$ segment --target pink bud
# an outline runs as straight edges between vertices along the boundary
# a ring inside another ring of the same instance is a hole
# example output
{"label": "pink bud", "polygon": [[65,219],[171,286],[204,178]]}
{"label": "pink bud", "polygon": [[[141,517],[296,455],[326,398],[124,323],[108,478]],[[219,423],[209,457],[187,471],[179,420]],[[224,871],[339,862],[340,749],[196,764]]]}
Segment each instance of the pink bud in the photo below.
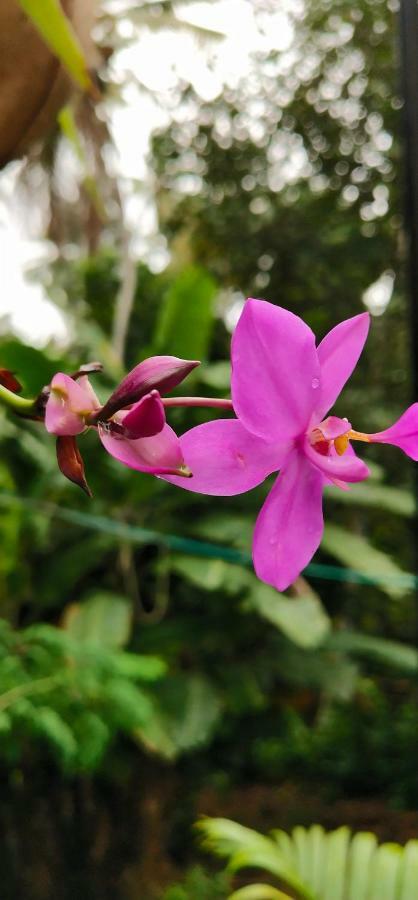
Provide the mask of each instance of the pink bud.
{"label": "pink bud", "polygon": [[92,425],[99,421],[106,421],[118,411],[130,406],[155,389],[161,392],[170,390],[180,384],[184,379],[199,363],[198,361],[189,361],[170,356],[157,356],[146,359],[128,373],[108,399],[103,408],[90,421]]}

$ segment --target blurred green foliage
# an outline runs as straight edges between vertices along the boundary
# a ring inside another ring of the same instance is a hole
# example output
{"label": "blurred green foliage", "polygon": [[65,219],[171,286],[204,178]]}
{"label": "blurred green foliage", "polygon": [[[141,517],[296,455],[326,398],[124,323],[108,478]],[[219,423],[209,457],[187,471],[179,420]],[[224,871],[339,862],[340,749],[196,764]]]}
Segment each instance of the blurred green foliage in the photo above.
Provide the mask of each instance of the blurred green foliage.
{"label": "blurred green foliage", "polygon": [[208,873],[201,867],[196,866],[188,872],[185,878],[181,883],[175,884],[168,888],[164,894],[162,900],[197,900],[224,900],[231,887],[231,880],[228,874],[220,873]]}

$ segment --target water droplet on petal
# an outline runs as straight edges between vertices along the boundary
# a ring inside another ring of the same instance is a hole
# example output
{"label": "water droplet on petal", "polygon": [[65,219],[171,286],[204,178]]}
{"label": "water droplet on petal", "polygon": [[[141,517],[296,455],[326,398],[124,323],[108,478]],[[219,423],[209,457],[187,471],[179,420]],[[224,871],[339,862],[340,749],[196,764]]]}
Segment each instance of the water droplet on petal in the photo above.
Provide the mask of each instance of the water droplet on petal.
{"label": "water droplet on petal", "polygon": [[320,384],[320,380],[318,378],[314,378],[312,381],[312,387],[313,389],[317,389],[318,388]]}

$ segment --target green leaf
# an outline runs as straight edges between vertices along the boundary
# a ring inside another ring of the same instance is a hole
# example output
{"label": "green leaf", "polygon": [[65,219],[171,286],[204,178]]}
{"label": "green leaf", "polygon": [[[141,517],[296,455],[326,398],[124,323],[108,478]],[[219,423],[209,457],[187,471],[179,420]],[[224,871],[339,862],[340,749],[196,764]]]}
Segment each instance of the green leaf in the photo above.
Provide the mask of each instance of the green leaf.
{"label": "green leaf", "polygon": [[348,891],[347,900],[368,900],[369,893],[370,873],[370,866],[376,849],[377,843],[376,837],[370,833],[359,833],[354,836],[349,850],[348,863],[350,870],[350,883],[348,887]]}
{"label": "green leaf", "polygon": [[332,634],[326,643],[326,647],[332,650],[336,650],[372,659],[409,674],[416,674],[418,670],[418,650],[410,646],[386,639],[349,631],[340,631]]}
{"label": "green leaf", "polygon": [[13,339],[1,341],[0,350],[1,365],[9,369],[15,373],[24,386],[25,395],[37,395],[44,385],[48,384],[57,371],[65,371],[67,366],[66,359],[57,357],[49,357],[42,351]]}
{"label": "green leaf", "polygon": [[51,707],[44,706],[36,708],[36,712],[33,719],[37,733],[52,743],[65,763],[71,763],[77,754],[77,744],[73,733],[69,726],[59,714]]}
{"label": "green leaf", "polygon": [[201,367],[198,372],[199,381],[215,390],[225,392],[225,391],[229,392],[231,375],[231,365],[229,361],[220,361],[208,364]]}
{"label": "green leaf", "polygon": [[21,7],[41,35],[43,39],[50,49],[57,57],[79,87],[83,90],[94,90],[83,51],[70,22],[63,11],[58,0],[19,0]]}
{"label": "green leaf", "polygon": [[368,482],[364,482],[355,485],[355,489],[350,491],[342,491],[338,488],[331,486],[326,489],[326,497],[347,505],[371,507],[385,510],[406,517],[413,517],[415,510],[415,505],[413,493],[404,489],[381,485]]}
{"label": "green leaf", "polygon": [[250,517],[233,513],[224,514],[212,513],[197,521],[195,527],[195,533],[201,537],[212,541],[219,542],[234,546],[245,550],[251,546],[251,539],[254,528],[254,520]]}
{"label": "green leaf", "polygon": [[166,670],[166,663],[157,657],[141,655],[125,652],[117,652],[112,655],[112,666],[118,675],[134,680],[138,680],[150,682],[157,680],[165,674]]}
{"label": "green leaf", "polygon": [[187,581],[204,590],[211,591],[223,590],[231,594],[236,593],[247,587],[251,576],[247,570],[219,559],[203,560],[196,557],[177,554],[169,559],[170,569],[183,576]]}
{"label": "green leaf", "polygon": [[276,843],[270,838],[230,820],[221,818],[215,819],[205,819],[198,823],[198,828],[202,832],[204,845],[220,856],[225,856],[229,858],[228,868],[234,872],[240,869],[248,867],[263,868],[299,892],[303,900],[314,900],[313,896],[308,887],[302,883],[298,873],[291,868],[287,861],[279,851]]}
{"label": "green leaf", "polygon": [[[410,841],[404,848],[396,844],[383,844],[378,846],[376,837],[368,833],[359,833],[353,836],[346,826],[327,834],[318,824],[309,828],[297,827],[289,835],[281,831],[273,832],[270,838],[227,819],[205,819],[197,825],[203,833],[205,845],[215,853],[228,859],[228,869],[234,871],[245,866],[262,868],[296,891],[299,897],[315,900],[416,900],[418,869],[418,841]],[[228,900],[276,900],[284,894],[267,893],[277,889],[261,884],[248,886],[236,892]]]}
{"label": "green leaf", "polygon": [[325,862],[322,875],[322,883],[319,895],[324,900],[344,900],[344,888],[346,877],[346,860],[350,837],[350,830],[346,827],[342,827],[331,833],[326,838],[326,849]]}
{"label": "green leaf", "polygon": [[304,648],[315,647],[322,643],[329,631],[331,626],[329,618],[316,594],[312,592],[302,597],[289,598],[279,593],[267,585],[260,583],[254,578],[250,598],[251,605],[259,614],[277,627],[293,642]]}
{"label": "green leaf", "polygon": [[218,697],[208,681],[198,675],[189,677],[178,675],[172,677],[156,689],[153,714],[149,721],[136,732],[146,746],[168,759],[174,759],[180,754],[205,743],[212,734],[220,715],[220,705]]}
{"label": "green leaf", "polygon": [[64,619],[64,626],[71,636],[80,642],[90,642],[113,648],[122,646],[129,640],[132,620],[132,611],[129,602],[123,597],[103,592],[93,595],[80,604],[73,604],[67,609]]}
{"label": "green leaf", "polygon": [[398,882],[400,867],[402,859],[402,848],[394,843],[390,844],[388,843],[380,846],[375,853],[371,868],[370,876],[371,888],[369,895],[370,900],[394,900],[398,892]]}
{"label": "green leaf", "polygon": [[394,598],[402,598],[411,586],[410,576],[402,571],[389,556],[373,547],[365,537],[355,534],[340,526],[329,524],[325,526],[322,548],[347,566],[351,567],[365,576],[371,577],[385,593]]}
{"label": "green leaf", "polygon": [[155,340],[155,346],[158,353],[167,353],[188,359],[204,359],[207,355],[214,321],[213,314],[213,306],[217,288],[215,282],[205,271],[195,267],[190,267],[183,272],[173,283],[168,290],[165,299],[165,303],[157,325]]}
{"label": "green leaf", "polygon": [[411,840],[405,845],[400,872],[400,879],[401,887],[399,896],[399,900],[415,900],[417,884],[418,884],[418,840]]}
{"label": "green leaf", "polygon": [[239,889],[229,896],[227,900],[293,900],[290,896],[277,889],[272,886],[265,884],[253,884]]}

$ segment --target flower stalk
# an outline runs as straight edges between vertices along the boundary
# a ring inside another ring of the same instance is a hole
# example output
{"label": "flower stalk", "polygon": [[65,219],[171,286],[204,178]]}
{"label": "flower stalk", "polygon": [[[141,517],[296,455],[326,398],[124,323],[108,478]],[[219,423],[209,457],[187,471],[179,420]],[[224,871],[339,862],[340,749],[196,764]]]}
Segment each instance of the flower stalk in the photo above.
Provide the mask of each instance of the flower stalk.
{"label": "flower stalk", "polygon": [[29,416],[37,414],[37,401],[34,399],[25,398],[11,391],[0,383],[0,403],[7,408],[21,415],[25,415]]}
{"label": "flower stalk", "polygon": [[175,397],[165,398],[161,398],[163,406],[167,408],[172,407],[200,407],[226,409],[233,411],[233,405],[231,400],[223,398],[188,397]]}

